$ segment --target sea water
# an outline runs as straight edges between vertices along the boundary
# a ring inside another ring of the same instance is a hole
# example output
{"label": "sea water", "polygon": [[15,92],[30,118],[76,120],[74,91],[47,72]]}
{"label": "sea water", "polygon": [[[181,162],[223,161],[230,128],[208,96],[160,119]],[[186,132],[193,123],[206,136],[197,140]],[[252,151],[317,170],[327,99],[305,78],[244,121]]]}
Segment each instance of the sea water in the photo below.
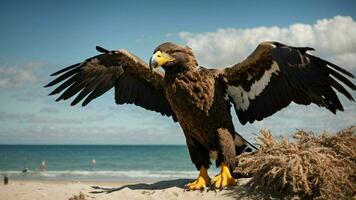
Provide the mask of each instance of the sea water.
{"label": "sea water", "polygon": [[[167,146],[161,145],[0,145],[0,175],[5,175],[12,179],[66,180],[96,180],[107,181],[134,182],[138,181],[147,182],[183,178],[195,178],[198,174],[194,164],[191,162],[187,147],[178,145],[171,145]],[[217,174],[218,170],[212,165],[211,175]],[[46,162],[44,168],[42,166],[42,161]]]}

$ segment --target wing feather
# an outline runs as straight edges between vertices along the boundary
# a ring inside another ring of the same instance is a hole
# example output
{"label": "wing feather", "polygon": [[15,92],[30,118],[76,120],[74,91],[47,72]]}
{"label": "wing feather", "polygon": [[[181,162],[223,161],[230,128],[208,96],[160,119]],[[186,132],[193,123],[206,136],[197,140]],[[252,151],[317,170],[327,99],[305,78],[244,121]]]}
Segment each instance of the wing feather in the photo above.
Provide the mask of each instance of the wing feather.
{"label": "wing feather", "polygon": [[69,70],[73,68],[78,67],[78,65],[82,64],[80,63],[76,63],[78,64],[74,64],[70,66],[64,68],[56,72],[51,74],[51,76],[55,76]]}
{"label": "wing feather", "polygon": [[80,70],[80,68],[78,67],[75,68],[70,70],[60,76],[49,83],[44,87],[49,87],[54,85],[66,79],[79,72]]}

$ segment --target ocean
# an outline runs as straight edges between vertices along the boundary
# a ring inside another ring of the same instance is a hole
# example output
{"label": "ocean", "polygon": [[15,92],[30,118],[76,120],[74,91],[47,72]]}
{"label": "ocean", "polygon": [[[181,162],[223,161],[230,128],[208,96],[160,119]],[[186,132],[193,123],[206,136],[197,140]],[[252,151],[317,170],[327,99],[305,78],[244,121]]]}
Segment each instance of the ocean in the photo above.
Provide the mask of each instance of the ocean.
{"label": "ocean", "polygon": [[[0,145],[0,175],[6,175],[11,179],[26,179],[49,180],[94,180],[107,181],[130,182],[149,182],[185,178],[194,178],[199,174],[192,162],[186,146],[172,145],[167,146],[161,145]],[[214,175],[219,171],[212,164],[210,175]],[[42,172],[42,162],[45,161],[45,167]]]}

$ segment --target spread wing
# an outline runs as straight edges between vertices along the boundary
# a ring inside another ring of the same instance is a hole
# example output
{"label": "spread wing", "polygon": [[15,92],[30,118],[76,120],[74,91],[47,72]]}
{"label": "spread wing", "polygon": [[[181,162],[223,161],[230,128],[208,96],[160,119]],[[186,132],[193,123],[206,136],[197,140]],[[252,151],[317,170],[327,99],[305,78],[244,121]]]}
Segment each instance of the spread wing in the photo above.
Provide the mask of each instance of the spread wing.
{"label": "spread wing", "polygon": [[355,91],[356,87],[347,77],[355,78],[352,74],[334,64],[312,55],[306,52],[314,49],[307,47],[292,47],[276,42],[262,42],[253,53],[240,63],[228,68],[223,69],[227,84],[226,92],[230,101],[234,104],[235,110],[241,123],[244,124],[265,118],[287,106],[292,102],[299,104],[308,105],[313,103],[319,106],[324,107],[334,113],[338,110],[343,111],[343,107],[338,98],[334,90],[338,91],[353,102],[354,99],[341,83]]}
{"label": "spread wing", "polygon": [[115,99],[117,104],[123,104],[128,103],[137,105],[149,110],[158,112],[163,115],[170,116],[176,121],[176,117],[169,104],[166,98],[163,86],[163,74],[159,72],[152,73],[146,63],[126,50],[121,50],[109,51],[98,46],[97,49],[101,54],[88,59],[80,63],[75,64],[60,70],[52,74],[52,76],[59,76],[44,87],[49,87],[54,85],[60,83],[58,87],[53,90],[49,95],[54,95],[63,92],[55,101],[66,100],[77,94],[71,105],[75,105],[84,99],[81,106],[85,106],[94,99],[105,93],[113,87],[115,87]]}

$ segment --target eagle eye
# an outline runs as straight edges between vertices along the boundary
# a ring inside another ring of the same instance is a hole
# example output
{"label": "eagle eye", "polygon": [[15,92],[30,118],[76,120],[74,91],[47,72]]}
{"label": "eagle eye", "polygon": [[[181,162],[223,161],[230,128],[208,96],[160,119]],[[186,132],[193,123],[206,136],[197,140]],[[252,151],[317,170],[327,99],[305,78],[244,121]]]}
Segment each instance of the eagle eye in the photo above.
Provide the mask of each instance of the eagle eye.
{"label": "eagle eye", "polygon": [[176,54],[176,51],[172,50],[168,50],[170,51],[167,51],[167,53],[173,56]]}

